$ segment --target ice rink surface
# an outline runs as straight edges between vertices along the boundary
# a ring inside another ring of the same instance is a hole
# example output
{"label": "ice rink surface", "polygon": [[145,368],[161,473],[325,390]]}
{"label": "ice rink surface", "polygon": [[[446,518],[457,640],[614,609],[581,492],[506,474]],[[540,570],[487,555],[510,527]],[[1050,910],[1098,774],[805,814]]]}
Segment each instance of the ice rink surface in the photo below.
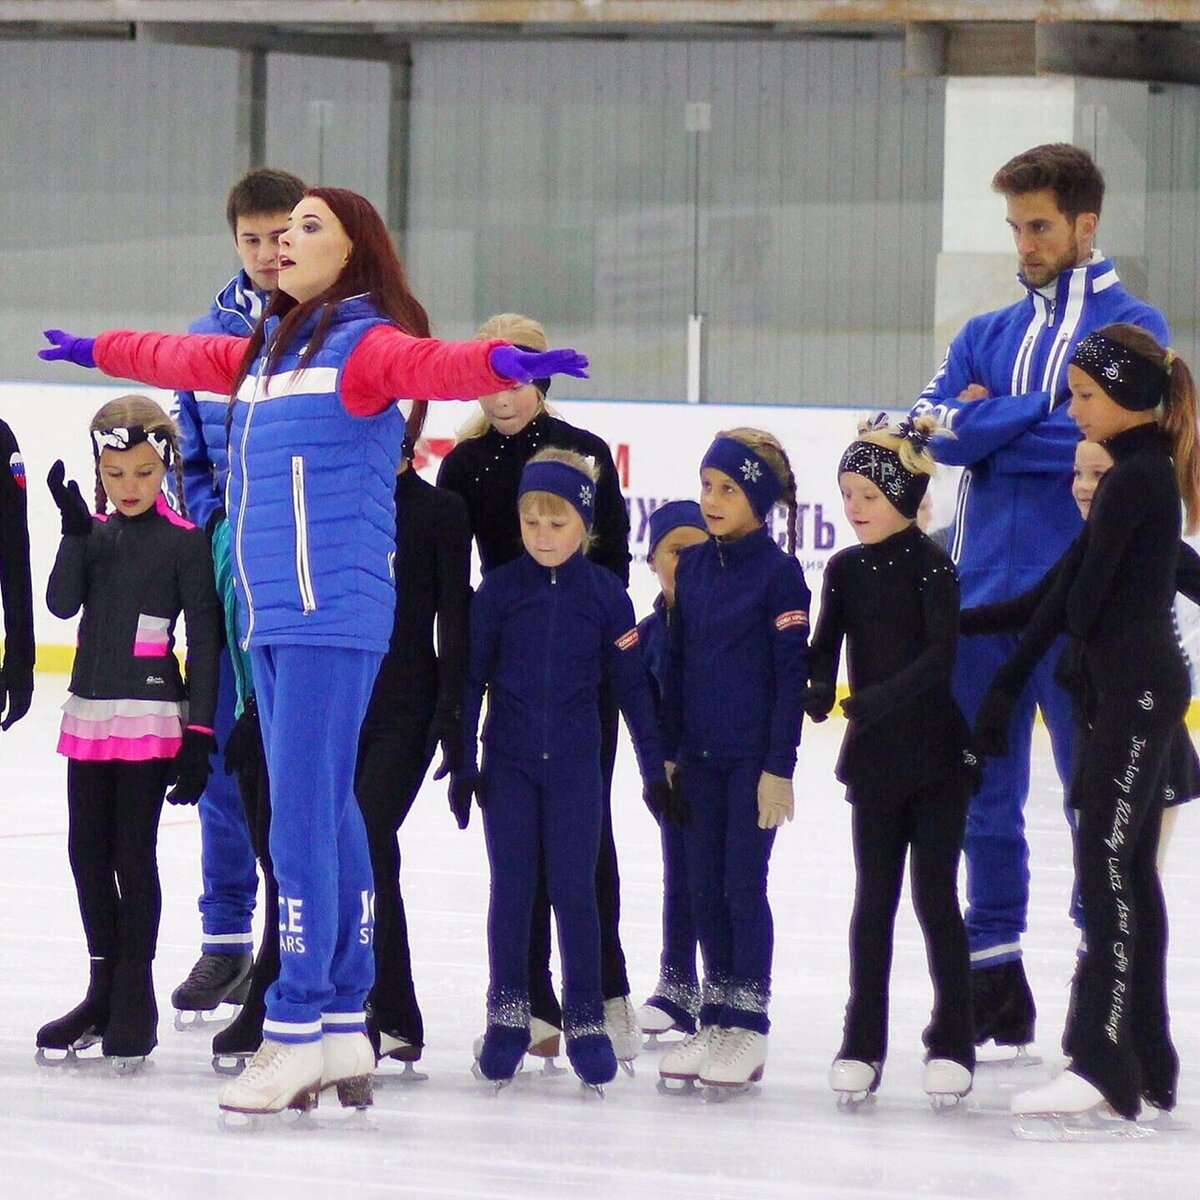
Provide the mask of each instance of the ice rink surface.
{"label": "ice rink surface", "polygon": [[[777,839],[771,875],[776,947],[770,1055],[760,1092],[718,1105],[657,1094],[656,1055],[644,1052],[631,1079],[620,1075],[603,1099],[583,1096],[573,1075],[542,1080],[529,1070],[498,1097],[469,1074],[472,1039],[483,1029],[487,872],[479,822],[458,833],[439,785],[426,787],[402,832],[403,874],[417,986],[426,1022],[428,1082],[404,1086],[385,1068],[367,1130],[346,1128],[346,1116],[326,1099],[311,1126],[236,1133],[219,1130],[208,1035],[173,1029],[168,995],[193,963],[198,947],[199,838],[195,809],[165,809],[159,847],[165,906],[156,967],[161,1042],[142,1075],[118,1079],[102,1067],[48,1070],[34,1065],[34,1031],[81,999],[86,979],[86,956],[65,849],[64,762],[53,753],[66,678],[40,675],[33,712],[0,743],[0,1198],[134,1197],[162,1200],[325,1196],[701,1198],[1004,1198],[1008,1200],[1180,1200],[1197,1194],[1200,1128],[1109,1144],[1045,1145],[1017,1141],[1005,1113],[1013,1088],[1041,1082],[1056,1061],[1076,938],[1065,915],[1070,881],[1068,842],[1046,740],[1037,738],[1029,822],[1035,880],[1025,960],[1039,1006],[1040,1068],[982,1067],[965,1111],[934,1116],[920,1090],[921,1034],[931,1000],[922,944],[906,894],[899,919],[892,993],[891,1051],[877,1105],[856,1115],[839,1113],[824,1079],[839,1042],[847,976],[846,933],[853,886],[847,810],[831,771],[843,725],[807,726],[797,779],[798,817]],[[1200,811],[1183,810],[1165,873],[1173,933],[1170,984],[1176,1038],[1184,1066],[1177,1117],[1200,1126]],[[659,948],[660,862],[656,830],[642,806],[630,752],[619,763],[614,810],[623,884],[622,931],[636,1003],[654,986]]]}

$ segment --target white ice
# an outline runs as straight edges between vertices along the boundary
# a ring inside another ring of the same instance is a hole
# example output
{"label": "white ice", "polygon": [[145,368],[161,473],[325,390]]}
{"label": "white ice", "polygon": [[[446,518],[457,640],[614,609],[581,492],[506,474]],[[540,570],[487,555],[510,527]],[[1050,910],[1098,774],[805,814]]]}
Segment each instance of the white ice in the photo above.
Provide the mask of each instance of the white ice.
{"label": "white ice", "polygon": [[[841,723],[806,728],[798,779],[798,817],[778,837],[770,877],[777,936],[770,1055],[760,1093],[718,1105],[658,1095],[654,1054],[641,1055],[635,1079],[619,1077],[602,1100],[583,1096],[573,1076],[544,1081],[526,1077],[497,1097],[469,1074],[472,1040],[483,1028],[486,862],[477,818],[465,834],[454,828],[440,784],[427,786],[403,830],[404,882],[418,991],[426,1021],[428,1082],[403,1087],[385,1070],[367,1132],[342,1128],[345,1115],[327,1100],[312,1127],[241,1134],[219,1131],[207,1035],[173,1030],[168,996],[198,953],[198,826],[194,809],[166,809],[159,839],[164,908],[156,969],[161,1041],[144,1074],[118,1079],[103,1068],[46,1070],[34,1064],[34,1031],[78,1002],[86,979],[86,957],[65,848],[64,764],[53,752],[65,678],[40,675],[33,712],[0,743],[0,1197],[292,1198],[327,1196],[692,1198],[844,1197],[1056,1200],[1195,1196],[1199,1144],[1194,1130],[1105,1145],[1046,1145],[1016,1141],[1005,1112],[1013,1088],[1042,1081],[1056,1062],[1076,939],[1065,915],[1070,878],[1068,844],[1045,739],[1038,736],[1029,817],[1035,879],[1026,961],[1039,1006],[1039,1043],[1047,1065],[1024,1069],[982,1068],[965,1112],[934,1116],[920,1090],[921,1034],[931,999],[921,940],[906,897],[897,929],[889,1061],[876,1106],[855,1115],[839,1114],[824,1079],[840,1035],[847,976],[846,933],[852,886],[847,807],[831,774]],[[1170,977],[1176,1039],[1184,1063],[1179,1119],[1200,1122],[1196,1091],[1200,1053],[1200,841],[1194,812],[1183,810],[1165,874],[1173,929]],[[615,819],[623,883],[622,929],[636,1003],[656,981],[661,888],[658,844],[627,751],[619,766]]]}

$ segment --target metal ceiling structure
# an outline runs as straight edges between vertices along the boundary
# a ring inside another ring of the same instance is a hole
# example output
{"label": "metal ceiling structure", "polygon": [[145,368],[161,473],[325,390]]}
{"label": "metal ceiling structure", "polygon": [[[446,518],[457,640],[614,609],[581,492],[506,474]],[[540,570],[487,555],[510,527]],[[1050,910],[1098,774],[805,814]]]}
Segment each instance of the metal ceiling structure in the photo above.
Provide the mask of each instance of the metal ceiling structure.
{"label": "metal ceiling structure", "polygon": [[1025,75],[1058,74],[1200,84],[1200,3],[1177,0],[787,0],[0,0],[0,38],[140,39],[271,52],[304,53],[390,61],[403,55],[406,43],[429,38],[543,38],[598,39],[843,37],[904,40],[906,72],[916,75]]}

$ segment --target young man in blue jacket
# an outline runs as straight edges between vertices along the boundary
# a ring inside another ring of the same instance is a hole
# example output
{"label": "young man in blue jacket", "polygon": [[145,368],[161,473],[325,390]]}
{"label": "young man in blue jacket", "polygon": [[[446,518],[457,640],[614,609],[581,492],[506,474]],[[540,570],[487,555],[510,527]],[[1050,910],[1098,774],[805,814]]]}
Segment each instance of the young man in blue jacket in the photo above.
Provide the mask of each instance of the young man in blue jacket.
{"label": "young man in blue jacket", "polygon": [[[992,189],[1004,196],[1026,296],[1014,305],[970,319],[954,339],[942,364],[911,412],[933,412],[953,437],[936,438],[932,448],[939,461],[963,467],[949,552],[959,568],[963,608],[1014,597],[1038,581],[1063,553],[1082,525],[1071,494],[1074,449],[1080,434],[1068,414],[1067,363],[1077,343],[1095,329],[1116,321],[1139,325],[1169,345],[1164,315],[1124,290],[1113,264],[1094,247],[1105,186],[1100,169],[1086,152],[1067,143],[1033,147],[1010,160],[994,175]],[[968,927],[976,1041],[1021,1046],[1033,1040],[1035,1007],[1022,964],[1020,936],[1026,925],[1029,877],[1023,807],[1028,790],[1031,735],[1036,705],[1049,727],[1057,769],[1065,789],[1071,773],[1074,728],[1070,703],[1053,675],[1060,652],[1053,650],[1040,663],[1013,717],[1008,758],[988,760],[982,787],[971,803],[964,847],[968,869]],[[955,669],[955,698],[972,724],[992,677],[1017,646],[1011,634],[962,639]]]}
{"label": "young man in blue jacket", "polygon": [[[233,723],[237,689],[227,648],[220,658],[220,682],[215,727],[221,757],[199,802],[203,889],[199,904],[202,920],[201,956],[186,979],[173,993],[172,1002],[179,1011],[208,1011],[223,1001],[242,1002],[252,963],[251,921],[257,889],[254,851],[236,781],[223,770],[223,751]],[[278,239],[306,185],[288,172],[261,168],[248,173],[233,186],[227,199],[226,215],[242,267],[216,296],[208,313],[191,325],[189,332],[249,337],[278,282]],[[225,518],[225,489],[228,467],[225,423],[228,396],[179,391],[176,417],[181,431],[184,490],[190,519],[212,536]]]}

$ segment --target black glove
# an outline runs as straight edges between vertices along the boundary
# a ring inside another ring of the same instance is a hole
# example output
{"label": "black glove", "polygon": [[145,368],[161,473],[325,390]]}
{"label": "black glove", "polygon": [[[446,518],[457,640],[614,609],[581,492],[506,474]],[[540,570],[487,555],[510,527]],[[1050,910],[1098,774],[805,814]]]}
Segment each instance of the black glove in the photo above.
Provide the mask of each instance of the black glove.
{"label": "black glove", "polygon": [[976,754],[983,758],[1003,758],[1009,754],[1009,733],[1014,709],[1019,698],[1003,687],[993,684],[986,694],[977,715],[972,738],[972,747]]}
{"label": "black glove", "polygon": [[806,714],[816,723],[820,723],[827,719],[835,701],[836,690],[833,684],[819,682],[809,684],[804,691],[802,698],[802,706]]}
{"label": "black glove", "polygon": [[472,800],[474,798],[482,810],[485,806],[485,792],[483,780],[477,767],[472,765],[450,774],[449,799],[450,808],[461,831],[468,827]]}
{"label": "black glove", "polygon": [[690,810],[681,793],[665,780],[661,778],[645,785],[643,791],[643,799],[652,816],[659,822],[663,821],[680,828],[687,824],[690,819]]}
{"label": "black glove", "polygon": [[256,770],[262,753],[262,735],[256,695],[251,694],[244,703],[243,710],[231,730],[226,742],[223,759],[225,775],[245,774]]}
{"label": "black glove", "polygon": [[859,689],[840,703],[845,716],[862,726],[873,724],[887,717],[893,706],[892,700],[882,685],[875,684]]}
{"label": "black glove", "polygon": [[426,752],[431,758],[440,744],[442,753],[441,760],[433,776],[435,781],[462,771],[464,752],[461,713],[458,709],[444,710],[439,709],[434,712],[427,739]]}
{"label": "black glove", "polygon": [[33,674],[31,669],[21,669],[7,666],[0,668],[0,713],[4,714],[0,725],[0,729],[5,731],[26,715],[30,707],[33,693]]}
{"label": "black glove", "polygon": [[214,736],[210,732],[188,727],[183,734],[182,745],[171,765],[167,782],[175,785],[166,795],[167,803],[176,804],[197,804],[211,771],[210,755],[215,754],[217,748]]}
{"label": "black glove", "polygon": [[88,536],[93,528],[92,515],[79,490],[78,484],[73,480],[65,483],[65,467],[62,460],[56,460],[47,475],[47,484],[61,516],[61,531],[64,536]]}

